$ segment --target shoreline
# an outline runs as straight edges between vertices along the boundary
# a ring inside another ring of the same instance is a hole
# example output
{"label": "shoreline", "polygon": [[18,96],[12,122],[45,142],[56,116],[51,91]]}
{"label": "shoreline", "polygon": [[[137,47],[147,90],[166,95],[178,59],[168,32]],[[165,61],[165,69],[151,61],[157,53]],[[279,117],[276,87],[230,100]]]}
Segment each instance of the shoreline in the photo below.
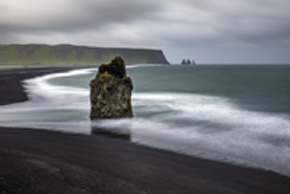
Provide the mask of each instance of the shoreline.
{"label": "shoreline", "polygon": [[32,68],[26,69],[28,68],[10,69],[0,70],[0,106],[14,103],[23,102],[28,100],[27,96],[22,85],[22,81],[32,78],[52,73],[57,73],[64,72],[72,70],[89,68],[92,66],[88,67],[75,67],[71,66],[73,67],[50,67],[36,68]]}
{"label": "shoreline", "polygon": [[[98,193],[216,193],[245,193],[249,194],[270,193],[288,193],[290,189],[290,178],[273,172],[245,167],[197,158],[167,151],[160,150],[139,145],[127,141],[96,135],[69,134],[44,130],[0,127],[0,193]],[[61,72],[76,69],[76,67],[61,67],[57,68],[33,69],[4,70],[0,72],[0,105],[21,102],[28,100],[21,84],[22,80],[31,78],[49,73]]]}

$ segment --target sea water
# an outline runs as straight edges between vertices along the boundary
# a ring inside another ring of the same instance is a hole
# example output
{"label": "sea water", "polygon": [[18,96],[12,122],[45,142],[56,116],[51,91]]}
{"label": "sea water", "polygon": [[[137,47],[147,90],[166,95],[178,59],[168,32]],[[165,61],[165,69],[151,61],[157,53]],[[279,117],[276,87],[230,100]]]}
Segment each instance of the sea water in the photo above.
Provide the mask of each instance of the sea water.
{"label": "sea water", "polygon": [[92,134],[92,128],[101,128],[118,133],[125,133],[130,135],[130,142],[209,159],[267,169],[290,176],[290,86],[290,66],[276,65],[237,65],[175,66],[143,66],[127,67],[127,74],[132,78],[134,87],[132,97],[132,104],[135,118],[89,121],[89,114],[90,105],[89,98],[89,81],[95,77],[98,68],[66,72],[47,75],[24,81],[25,89],[29,97],[29,101],[0,107],[0,126],[39,128],[75,133]]}

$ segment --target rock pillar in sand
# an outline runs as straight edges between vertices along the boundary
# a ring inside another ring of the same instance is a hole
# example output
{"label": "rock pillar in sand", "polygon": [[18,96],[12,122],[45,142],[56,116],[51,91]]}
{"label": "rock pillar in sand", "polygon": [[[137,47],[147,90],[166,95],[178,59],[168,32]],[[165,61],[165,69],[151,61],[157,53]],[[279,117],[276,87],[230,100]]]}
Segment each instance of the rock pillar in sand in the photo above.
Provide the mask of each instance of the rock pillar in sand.
{"label": "rock pillar in sand", "polygon": [[131,94],[133,87],[130,77],[126,76],[126,71],[124,62],[121,57],[116,57],[108,64],[102,64],[100,67],[95,79],[91,80],[90,85],[90,96],[91,106],[90,119],[116,118],[120,118],[133,117],[131,102]]}

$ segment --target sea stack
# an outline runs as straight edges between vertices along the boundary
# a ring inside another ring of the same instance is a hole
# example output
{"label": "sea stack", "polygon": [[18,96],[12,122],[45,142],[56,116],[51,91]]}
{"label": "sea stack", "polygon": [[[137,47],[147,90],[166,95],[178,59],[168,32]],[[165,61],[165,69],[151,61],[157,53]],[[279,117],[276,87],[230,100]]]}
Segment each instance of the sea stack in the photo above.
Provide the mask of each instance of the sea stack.
{"label": "sea stack", "polygon": [[122,118],[133,117],[131,102],[131,94],[133,87],[130,77],[126,76],[126,71],[124,62],[121,57],[116,57],[108,64],[102,64],[99,68],[99,70],[95,78],[90,83],[90,95],[91,107],[90,118],[93,119],[116,118]]}

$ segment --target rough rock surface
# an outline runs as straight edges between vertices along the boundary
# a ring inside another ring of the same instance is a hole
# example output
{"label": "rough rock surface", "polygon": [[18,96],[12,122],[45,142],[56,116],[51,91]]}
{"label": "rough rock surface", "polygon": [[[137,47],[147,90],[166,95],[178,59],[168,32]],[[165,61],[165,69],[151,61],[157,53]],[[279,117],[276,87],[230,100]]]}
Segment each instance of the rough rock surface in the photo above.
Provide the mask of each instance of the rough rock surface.
{"label": "rough rock surface", "polygon": [[130,78],[126,74],[125,65],[123,59],[120,57],[115,57],[108,65],[104,64],[99,67],[99,70],[95,78],[90,83],[90,92],[91,108],[90,117],[91,119],[106,118],[118,118],[133,117],[131,102],[131,92],[133,88],[132,82]]}

